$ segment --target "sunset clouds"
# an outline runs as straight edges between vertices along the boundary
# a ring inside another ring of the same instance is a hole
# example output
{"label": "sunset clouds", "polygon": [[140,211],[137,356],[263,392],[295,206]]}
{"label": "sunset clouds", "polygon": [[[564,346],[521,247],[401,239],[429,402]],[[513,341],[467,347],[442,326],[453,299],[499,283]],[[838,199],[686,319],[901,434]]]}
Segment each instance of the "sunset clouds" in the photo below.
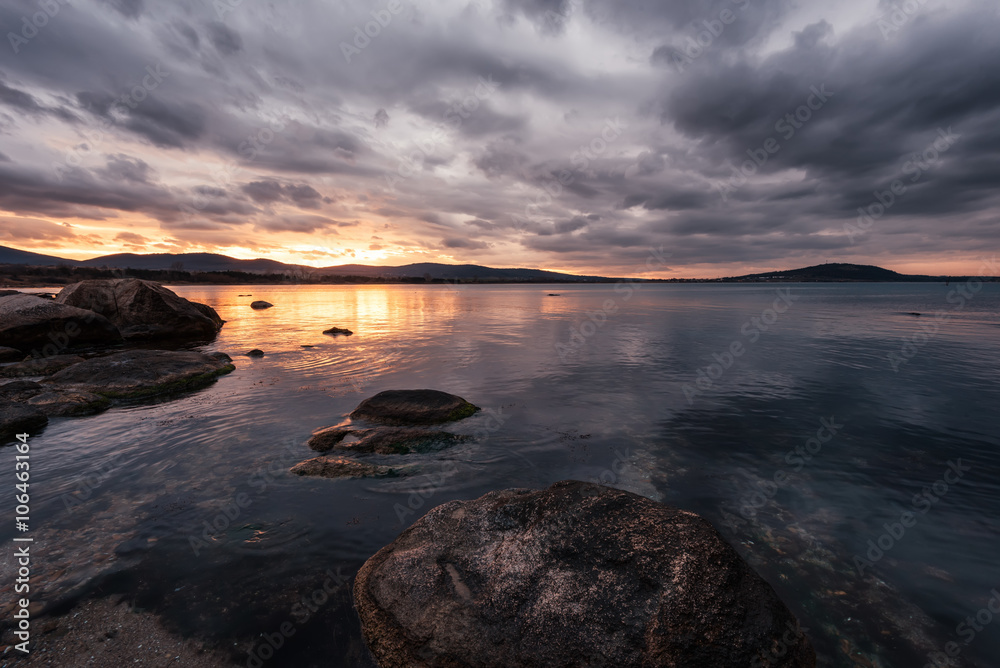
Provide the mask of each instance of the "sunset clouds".
{"label": "sunset clouds", "polygon": [[[547,268],[587,273],[644,275],[643,258],[661,245],[672,263],[651,275],[721,275],[834,261],[868,262],[904,271],[974,271],[982,255],[995,248],[1000,170],[1000,19],[996,3],[977,0],[837,3],[743,0],[661,3],[632,0],[507,0],[499,2],[353,2],[250,0],[155,3],[143,0],[1,1],[0,16],[0,244],[79,259],[110,253],[208,251],[318,265],[436,261]],[[908,187],[862,236],[844,232],[898,178]],[[942,131],[957,137],[944,153],[924,155]]]}

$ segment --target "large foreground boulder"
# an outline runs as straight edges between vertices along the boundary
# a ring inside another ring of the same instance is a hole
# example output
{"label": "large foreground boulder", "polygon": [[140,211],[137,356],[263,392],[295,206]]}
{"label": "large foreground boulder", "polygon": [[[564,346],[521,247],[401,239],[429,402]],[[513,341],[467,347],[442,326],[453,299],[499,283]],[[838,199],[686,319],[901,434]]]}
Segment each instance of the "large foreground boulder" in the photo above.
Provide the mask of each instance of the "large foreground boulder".
{"label": "large foreground boulder", "polygon": [[481,409],[461,397],[437,390],[422,389],[420,390],[391,390],[381,392],[363,401],[349,416],[353,419],[361,419],[377,423],[403,425],[435,424],[459,420],[470,416]]}
{"label": "large foreground boulder", "polygon": [[155,395],[198,389],[209,384],[220,376],[235,370],[230,357],[221,353],[208,354],[192,351],[166,351],[134,350],[91,359],[71,366],[47,378],[44,382],[79,392],[87,392],[111,399],[138,399]]}
{"label": "large foreground boulder", "polygon": [[473,501],[452,501],[435,508],[367,562],[357,576],[353,593],[366,640],[381,668],[517,668],[606,666],[610,668],[725,668],[766,664],[775,668],[814,668],[815,654],[793,616],[773,591],[703,518],[629,493],[583,482],[565,481],[541,491],[518,489],[493,492]]}
{"label": "large foreground boulder", "polygon": [[105,316],[120,329],[125,338],[131,340],[178,339],[210,339],[215,337],[221,328],[223,321],[211,307],[189,301],[157,283],[138,279],[114,279],[110,280],[87,280],[66,287],[57,295],[56,302],[94,311]]}
{"label": "large foreground boulder", "polygon": [[0,345],[17,349],[26,353],[35,350],[47,355],[78,345],[119,343],[123,339],[117,328],[106,318],[92,311],[27,294],[17,294],[0,298]]}

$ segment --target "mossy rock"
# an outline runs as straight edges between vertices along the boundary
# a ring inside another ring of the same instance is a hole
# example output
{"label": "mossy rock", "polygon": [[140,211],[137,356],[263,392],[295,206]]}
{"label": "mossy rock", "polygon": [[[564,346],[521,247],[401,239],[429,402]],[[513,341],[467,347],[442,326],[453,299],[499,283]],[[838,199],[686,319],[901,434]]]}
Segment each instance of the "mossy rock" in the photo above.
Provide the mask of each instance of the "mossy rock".
{"label": "mossy rock", "polygon": [[353,419],[360,419],[382,424],[399,425],[418,425],[437,424],[456,421],[469,417],[481,409],[459,396],[436,390],[422,389],[420,390],[390,390],[381,392],[374,396],[363,401],[349,416]]}
{"label": "mossy rock", "polygon": [[221,353],[209,354],[191,351],[159,351],[135,350],[92,359],[74,365],[51,376],[45,382],[80,391],[89,392],[115,401],[128,401],[144,399],[155,396],[197,390],[209,385],[219,377],[235,371],[231,358]]}
{"label": "mossy rock", "polygon": [[297,464],[289,471],[300,476],[321,477],[335,479],[395,477],[400,474],[396,469],[357,461],[340,457],[317,457]]}

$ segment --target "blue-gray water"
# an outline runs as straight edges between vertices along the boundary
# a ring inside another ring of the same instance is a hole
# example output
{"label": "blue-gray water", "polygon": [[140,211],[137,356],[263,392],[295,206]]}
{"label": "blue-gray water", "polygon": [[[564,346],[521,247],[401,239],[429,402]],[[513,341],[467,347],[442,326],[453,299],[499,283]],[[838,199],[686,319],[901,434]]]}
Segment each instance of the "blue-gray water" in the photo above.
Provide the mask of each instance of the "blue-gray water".
{"label": "blue-gray water", "polygon": [[[239,369],[206,390],[167,402],[117,409],[93,417],[55,420],[32,440],[33,531],[46,600],[97,585],[102,592],[129,592],[139,606],[160,610],[171,627],[233,649],[246,665],[287,621],[292,631],[268,665],[370,666],[350,604],[349,585],[329,581],[328,571],[350,577],[367,558],[434,505],[507,487],[541,487],[566,478],[598,480],[700,513],[771,583],[806,627],[824,666],[921,667],[950,640],[959,643],[961,666],[1000,666],[1000,617],[979,627],[957,627],[1000,590],[1000,387],[1000,285],[886,284],[792,284],[700,284],[623,286],[324,286],[180,287],[177,293],[214,306],[229,323],[211,347],[232,354]],[[362,399],[384,389],[422,387],[453,391],[487,410],[456,427],[478,438],[434,455],[410,455],[422,474],[401,479],[336,481],[289,476],[288,467],[315,454],[303,445],[313,430],[337,423]],[[888,529],[906,532],[859,574],[857,561]],[[5,448],[0,507],[13,508],[13,448]],[[354,336],[331,338],[320,333],[330,326],[349,327]],[[237,356],[255,346],[268,352],[260,361]],[[947,490],[932,488],[957,460]],[[277,305],[259,313],[248,308],[254,298]],[[303,597],[324,602],[309,611]],[[894,527],[906,510],[909,527]],[[926,486],[933,496],[914,501]],[[13,537],[5,522],[0,539]]]}

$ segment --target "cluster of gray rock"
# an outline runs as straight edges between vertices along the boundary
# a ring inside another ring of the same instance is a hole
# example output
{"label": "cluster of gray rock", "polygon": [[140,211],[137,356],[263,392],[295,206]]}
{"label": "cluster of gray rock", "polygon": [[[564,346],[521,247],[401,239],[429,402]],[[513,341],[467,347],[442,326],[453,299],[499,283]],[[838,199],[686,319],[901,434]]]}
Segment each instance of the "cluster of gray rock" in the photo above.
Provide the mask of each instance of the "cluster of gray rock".
{"label": "cluster of gray rock", "polygon": [[398,475],[399,469],[338,455],[351,454],[403,455],[438,450],[463,440],[461,436],[430,427],[468,418],[480,409],[461,397],[436,390],[391,390],[382,392],[364,401],[350,414],[347,422],[315,432],[308,444],[312,450],[325,454],[294,466],[290,471],[298,475],[333,478],[378,477]]}
{"label": "cluster of gray rock", "polygon": [[119,402],[201,387],[235,368],[227,354],[161,350],[120,350],[124,343],[210,341],[225,323],[211,307],[184,299],[157,283],[137,279],[87,280],[67,287],[53,298],[15,292],[0,296],[0,364],[0,378],[20,379],[0,385],[0,442],[21,431],[34,432],[46,425],[49,418],[93,414]]}

